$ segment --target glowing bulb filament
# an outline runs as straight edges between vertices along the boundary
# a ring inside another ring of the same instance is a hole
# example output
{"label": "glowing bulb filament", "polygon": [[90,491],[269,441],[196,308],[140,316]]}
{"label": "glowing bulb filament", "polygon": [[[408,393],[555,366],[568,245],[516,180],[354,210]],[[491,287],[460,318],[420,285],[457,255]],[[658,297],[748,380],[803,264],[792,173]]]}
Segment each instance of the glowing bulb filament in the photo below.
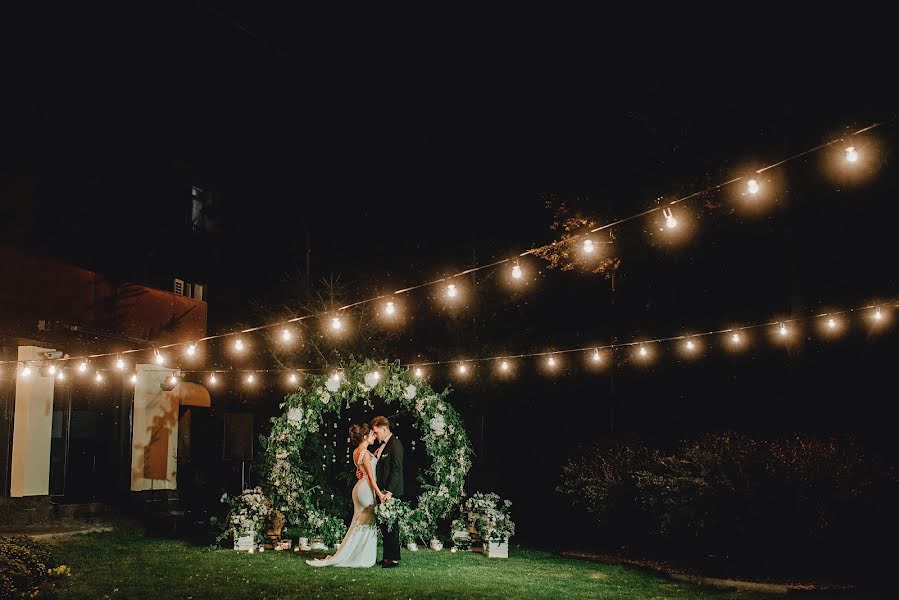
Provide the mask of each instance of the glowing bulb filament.
{"label": "glowing bulb filament", "polygon": [[87,368],[87,363],[85,362],[81,362],[78,367],[78,372],[82,373],[86,372]]}
{"label": "glowing bulb filament", "polygon": [[287,342],[291,341],[292,337],[292,332],[288,329],[286,328],[282,330],[281,334],[281,338],[283,342]]}
{"label": "glowing bulb filament", "polygon": [[747,183],[747,189],[748,193],[755,195],[760,191],[760,185],[756,179],[750,179]]}
{"label": "glowing bulb filament", "polygon": [[294,373],[292,373],[289,377],[289,381],[291,384],[295,384],[297,381],[297,375]]}
{"label": "glowing bulb filament", "polygon": [[508,371],[510,367],[508,362],[504,360],[500,365],[502,370],[504,371]]}
{"label": "glowing bulb filament", "polygon": [[423,376],[423,372],[421,368],[416,368],[414,372],[415,377],[420,378]]}
{"label": "glowing bulb filament", "polygon": [[779,328],[779,334],[783,337],[787,336],[788,334],[788,330],[785,324],[781,324]]}
{"label": "glowing bulb filament", "polygon": [[662,212],[665,219],[666,225],[669,229],[674,229],[678,225],[677,219],[673,215],[671,207],[665,207]]}
{"label": "glowing bulb filament", "polygon": [[242,339],[238,338],[234,343],[234,348],[237,352],[241,352],[245,349],[245,345]]}
{"label": "glowing bulb filament", "polygon": [[693,350],[695,347],[695,343],[691,340],[687,340],[686,344],[685,345],[688,350]]}
{"label": "glowing bulb filament", "polygon": [[647,349],[643,346],[642,345],[639,349],[639,355],[645,357],[648,353]]}
{"label": "glowing bulb filament", "polygon": [[874,316],[873,318],[878,321],[880,321],[884,318],[879,307],[878,306],[875,310]]}
{"label": "glowing bulb filament", "polygon": [[48,373],[51,375],[55,375],[57,371],[57,367],[54,365],[50,365],[48,369]]}
{"label": "glowing bulb filament", "polygon": [[124,370],[125,366],[125,362],[120,358],[118,358],[115,365],[118,370]]}
{"label": "glowing bulb filament", "polygon": [[523,276],[522,270],[520,266],[516,264],[516,265],[513,266],[511,274],[514,279],[521,279]]}
{"label": "glowing bulb filament", "polygon": [[385,306],[385,313],[388,315],[394,315],[396,310],[394,302],[390,301],[388,301]]}
{"label": "glowing bulb filament", "polygon": [[31,374],[31,368],[27,365],[25,365],[22,370],[21,373],[22,377],[29,377]]}
{"label": "glowing bulb filament", "polygon": [[458,291],[455,284],[448,284],[446,292],[446,294],[449,298],[453,298],[457,297]]}
{"label": "glowing bulb filament", "polygon": [[837,324],[834,318],[832,318],[832,317],[828,319],[827,324],[828,328],[832,329],[836,329]]}
{"label": "glowing bulb filament", "polygon": [[343,325],[341,319],[338,317],[333,317],[331,325],[333,330],[335,331],[339,331],[342,329]]}
{"label": "glowing bulb filament", "polygon": [[583,245],[583,251],[588,254],[593,253],[595,249],[593,240],[588,238],[584,240]]}
{"label": "glowing bulb filament", "polygon": [[846,156],[846,160],[853,163],[857,161],[859,157],[859,155],[855,147],[851,146],[845,149]]}
{"label": "glowing bulb filament", "polygon": [[190,344],[187,348],[185,353],[189,356],[194,356],[196,353],[197,348],[196,344]]}
{"label": "glowing bulb filament", "polygon": [[255,379],[255,375],[251,373],[250,375],[249,373],[246,379],[247,383],[251,384],[254,383]]}
{"label": "glowing bulb filament", "polygon": [[162,354],[157,351],[155,353],[155,362],[160,365],[164,364],[164,358]]}
{"label": "glowing bulb filament", "polygon": [[556,365],[556,361],[554,357],[550,356],[547,361],[548,366],[553,367]]}
{"label": "glowing bulb filament", "polygon": [[595,350],[592,356],[592,360],[597,363],[601,361],[601,356],[598,350]]}
{"label": "glowing bulb filament", "polygon": [[460,374],[464,374],[468,371],[467,367],[464,363],[460,363],[458,367],[458,370]]}
{"label": "glowing bulb filament", "polygon": [[741,337],[739,333],[734,333],[731,338],[731,341],[735,344],[739,344],[741,341]]}
{"label": "glowing bulb filament", "polygon": [[215,373],[212,373],[210,377],[209,378],[209,383],[212,384],[216,384],[217,380]]}

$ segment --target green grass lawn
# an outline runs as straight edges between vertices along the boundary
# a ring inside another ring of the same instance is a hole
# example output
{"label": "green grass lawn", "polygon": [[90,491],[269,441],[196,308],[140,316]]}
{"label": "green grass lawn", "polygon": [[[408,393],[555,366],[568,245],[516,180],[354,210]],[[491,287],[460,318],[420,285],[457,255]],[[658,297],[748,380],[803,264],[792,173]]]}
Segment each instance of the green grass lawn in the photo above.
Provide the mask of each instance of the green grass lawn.
{"label": "green grass lawn", "polygon": [[57,543],[56,550],[63,563],[71,566],[72,576],[58,587],[58,598],[144,598],[148,599],[173,598],[338,598],[345,600],[356,598],[546,598],[572,600],[581,598],[652,599],[672,598],[757,599],[767,597],[754,594],[716,591],[673,582],[627,567],[582,562],[539,551],[512,548],[509,559],[488,559],[480,554],[422,550],[416,553],[404,551],[401,568],[385,570],[377,566],[371,569],[311,568],[303,560],[311,555],[286,552],[245,553],[195,546],[176,540],[146,538],[138,529],[122,529],[111,532],[79,535]]}

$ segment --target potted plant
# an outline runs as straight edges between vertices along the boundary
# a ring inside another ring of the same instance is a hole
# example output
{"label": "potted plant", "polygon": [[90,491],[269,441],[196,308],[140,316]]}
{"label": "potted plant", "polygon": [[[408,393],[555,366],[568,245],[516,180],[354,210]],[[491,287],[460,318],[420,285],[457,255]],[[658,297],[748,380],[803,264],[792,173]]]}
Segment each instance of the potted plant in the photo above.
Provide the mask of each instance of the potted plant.
{"label": "potted plant", "polygon": [[229,510],[222,533],[217,537],[218,542],[229,535],[233,537],[235,550],[249,551],[254,549],[261,540],[263,530],[269,522],[271,511],[271,504],[260,487],[245,490],[242,494],[233,498],[224,493],[220,501],[229,506]]}

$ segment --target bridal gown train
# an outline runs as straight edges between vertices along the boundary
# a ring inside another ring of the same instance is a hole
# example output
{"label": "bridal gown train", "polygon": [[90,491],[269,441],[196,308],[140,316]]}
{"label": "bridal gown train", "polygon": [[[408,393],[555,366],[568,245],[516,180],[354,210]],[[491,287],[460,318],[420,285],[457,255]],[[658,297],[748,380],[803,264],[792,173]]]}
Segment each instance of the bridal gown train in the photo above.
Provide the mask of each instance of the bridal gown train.
{"label": "bridal gown train", "polygon": [[[349,529],[334,555],[322,559],[305,561],[313,567],[333,566],[338,567],[358,567],[365,568],[374,566],[376,560],[378,531],[376,526],[374,513],[375,497],[367,478],[364,477],[358,480],[352,491],[352,497],[354,505],[354,514]],[[371,456],[371,472],[374,474],[378,458]],[[356,465],[362,470],[362,454]]]}

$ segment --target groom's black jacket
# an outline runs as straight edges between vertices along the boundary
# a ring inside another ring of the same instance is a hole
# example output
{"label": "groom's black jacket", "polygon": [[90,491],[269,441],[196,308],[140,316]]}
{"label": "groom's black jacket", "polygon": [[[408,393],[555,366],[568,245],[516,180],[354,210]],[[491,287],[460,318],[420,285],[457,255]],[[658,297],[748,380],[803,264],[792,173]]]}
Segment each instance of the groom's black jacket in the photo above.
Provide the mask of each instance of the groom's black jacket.
{"label": "groom's black jacket", "polygon": [[390,491],[395,496],[402,496],[404,492],[403,467],[403,448],[402,444],[396,435],[392,435],[386,444],[377,463],[376,470],[377,481],[380,489],[384,492]]}

